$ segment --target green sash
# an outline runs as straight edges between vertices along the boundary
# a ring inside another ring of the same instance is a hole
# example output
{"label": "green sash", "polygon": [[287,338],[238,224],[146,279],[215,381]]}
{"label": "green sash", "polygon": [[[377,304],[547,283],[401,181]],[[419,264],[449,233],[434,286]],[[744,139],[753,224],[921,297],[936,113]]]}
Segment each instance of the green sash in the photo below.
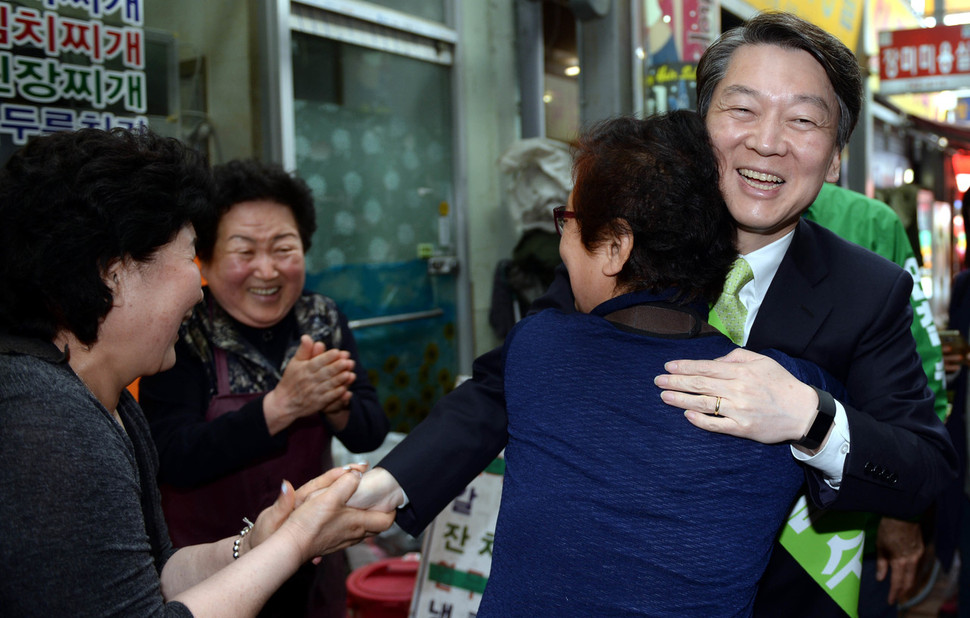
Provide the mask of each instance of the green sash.
{"label": "green sash", "polygon": [[782,545],[830,597],[852,618],[858,618],[858,605],[865,534],[863,530],[867,515],[863,513],[836,511],[828,511],[815,507],[805,495],[800,495],[781,533],[780,540]]}

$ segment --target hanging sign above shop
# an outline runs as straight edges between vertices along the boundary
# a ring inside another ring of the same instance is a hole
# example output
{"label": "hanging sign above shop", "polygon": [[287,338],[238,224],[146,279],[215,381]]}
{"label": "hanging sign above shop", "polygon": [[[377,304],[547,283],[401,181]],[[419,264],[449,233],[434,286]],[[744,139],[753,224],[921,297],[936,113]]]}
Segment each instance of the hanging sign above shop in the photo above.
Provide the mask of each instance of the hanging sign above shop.
{"label": "hanging sign above shop", "polygon": [[894,94],[941,91],[970,87],[970,24],[879,32],[880,94]]}
{"label": "hanging sign above shop", "polygon": [[790,12],[822,28],[839,39],[851,50],[856,50],[859,38],[864,7],[866,3],[862,0],[843,0],[839,2],[831,0],[766,0],[749,0],[749,4],[759,10],[778,10]]}

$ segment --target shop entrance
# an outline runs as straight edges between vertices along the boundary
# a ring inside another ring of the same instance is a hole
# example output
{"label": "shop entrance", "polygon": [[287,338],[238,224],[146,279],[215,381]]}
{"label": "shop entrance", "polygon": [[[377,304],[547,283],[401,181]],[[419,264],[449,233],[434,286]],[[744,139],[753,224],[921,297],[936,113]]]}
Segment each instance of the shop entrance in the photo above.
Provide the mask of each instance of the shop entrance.
{"label": "shop entrance", "polygon": [[457,264],[454,238],[454,192],[451,51],[448,45],[346,16],[293,4],[290,18],[293,92],[293,145],[296,169],[314,191],[319,226],[307,259],[307,287],[334,298],[349,317],[361,355],[395,431],[407,431],[426,416],[434,402],[453,387],[457,372],[456,283]]}

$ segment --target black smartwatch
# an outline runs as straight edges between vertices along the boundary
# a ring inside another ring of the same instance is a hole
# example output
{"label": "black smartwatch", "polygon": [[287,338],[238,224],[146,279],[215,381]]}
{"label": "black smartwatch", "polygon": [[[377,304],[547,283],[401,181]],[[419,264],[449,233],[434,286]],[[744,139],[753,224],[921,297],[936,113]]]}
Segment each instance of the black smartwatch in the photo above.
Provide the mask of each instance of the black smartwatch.
{"label": "black smartwatch", "polygon": [[805,436],[793,444],[813,450],[817,450],[822,443],[834,422],[836,410],[834,398],[827,392],[816,387],[812,386],[818,396],[819,403],[816,416],[811,426]]}

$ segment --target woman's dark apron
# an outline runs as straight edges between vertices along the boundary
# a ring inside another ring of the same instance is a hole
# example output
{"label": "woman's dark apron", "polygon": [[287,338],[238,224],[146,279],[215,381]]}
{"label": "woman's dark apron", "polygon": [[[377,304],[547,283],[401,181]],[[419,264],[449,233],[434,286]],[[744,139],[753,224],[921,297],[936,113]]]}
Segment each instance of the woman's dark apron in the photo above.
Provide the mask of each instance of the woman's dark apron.
{"label": "woman's dark apron", "polygon": [[[285,451],[269,456],[241,470],[196,488],[185,489],[162,485],[162,503],[173,544],[178,547],[211,542],[237,534],[244,527],[243,516],[253,522],[263,509],[274,503],[279,495],[282,481],[287,479],[296,488],[332,467],[331,434],[319,414],[297,420],[289,427]],[[287,613],[293,610],[270,611],[282,602],[296,606],[305,605],[298,597],[307,593],[293,589],[313,588],[311,606],[332,605],[339,609],[345,602],[342,594],[340,599],[324,598],[320,590],[344,590],[343,555],[335,555],[326,558],[319,568],[303,567],[270,601],[261,615],[343,615],[332,612],[297,614]],[[213,345],[217,387],[217,392],[206,411],[205,420],[209,422],[228,412],[237,410],[246,403],[266,393],[233,394],[230,389],[228,365],[225,351]],[[313,586],[313,579],[324,580]]]}

